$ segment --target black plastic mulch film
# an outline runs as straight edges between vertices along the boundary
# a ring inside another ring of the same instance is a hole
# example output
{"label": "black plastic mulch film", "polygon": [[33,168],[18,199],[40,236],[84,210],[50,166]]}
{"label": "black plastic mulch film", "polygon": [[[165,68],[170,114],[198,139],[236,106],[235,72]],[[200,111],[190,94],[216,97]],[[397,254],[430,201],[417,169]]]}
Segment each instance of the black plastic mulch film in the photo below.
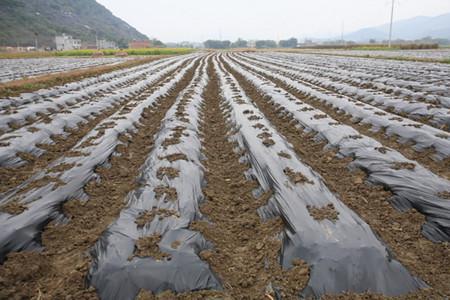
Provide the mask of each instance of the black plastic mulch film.
{"label": "black plastic mulch film", "polygon": [[[94,171],[97,166],[107,163],[109,158],[120,143],[119,136],[135,129],[135,125],[139,120],[144,108],[151,106],[159,96],[166,94],[170,87],[174,85],[177,80],[181,80],[183,73],[178,73],[173,81],[163,87],[159,88],[151,95],[145,99],[133,99],[135,106],[131,111],[123,114],[119,111],[102,121],[71,149],[73,154],[67,157],[63,156],[35,175],[14,189],[1,195],[0,204],[16,201],[26,206],[26,210],[18,215],[11,215],[7,213],[0,213],[0,262],[4,260],[6,255],[12,251],[30,250],[40,248],[40,233],[51,220],[63,221],[64,217],[61,211],[61,206],[64,202],[74,199],[86,199],[83,189],[86,184],[97,177]],[[159,78],[163,78],[169,72],[191,57],[177,58],[174,63],[167,65],[165,69],[156,71],[145,80],[135,86],[132,90],[136,93],[144,90]],[[62,164],[75,165],[66,171],[53,171],[54,167]],[[32,184],[41,181],[46,178],[49,180],[46,184],[27,190]],[[183,68],[185,73],[187,68]],[[20,192],[25,189],[25,193]]]}
{"label": "black plastic mulch film", "polygon": [[[352,139],[358,132],[345,125],[328,125],[334,121],[329,117],[322,119],[311,118],[317,111],[300,112],[291,95],[280,91],[271,83],[250,70],[266,72],[293,85],[288,77],[250,63],[250,56],[222,55],[209,56],[196,54],[166,59],[135,70],[146,76],[144,81],[122,89],[121,94],[102,98],[105,103],[95,111],[122,100],[128,95],[136,94],[188,61],[188,65],[175,73],[172,80],[152,92],[148,97],[134,101],[132,110],[124,115],[113,115],[102,122],[80,141],[72,150],[80,156],[62,157],[15,189],[0,196],[0,204],[16,200],[28,206],[27,210],[16,216],[0,212],[0,262],[11,251],[34,250],[40,248],[40,233],[51,220],[66,221],[60,210],[61,204],[75,198],[88,200],[82,189],[89,181],[96,178],[95,167],[107,163],[116,146],[120,144],[119,136],[135,129],[142,112],[177,84],[196,61],[201,61],[190,84],[179,95],[162,122],[162,128],[156,137],[154,147],[141,169],[138,187],[127,195],[127,206],[102,235],[92,250],[93,261],[88,275],[89,283],[93,285],[102,299],[134,299],[142,288],[157,293],[167,290],[184,292],[207,289],[222,290],[220,279],[199,256],[200,251],[214,247],[199,233],[188,228],[192,221],[204,218],[198,208],[203,200],[204,172],[199,134],[199,108],[208,79],[206,71],[207,63],[213,63],[220,82],[222,96],[231,113],[228,120],[236,129],[233,139],[237,141],[251,167],[248,174],[259,182],[261,191],[271,190],[274,194],[267,205],[259,209],[262,219],[280,214],[285,223],[280,261],[284,268],[290,268],[295,257],[305,260],[310,267],[310,281],[300,295],[318,297],[324,294],[334,294],[346,291],[359,292],[369,291],[389,295],[402,295],[427,286],[391,256],[389,250],[364,221],[345,205],[328,189],[320,176],[298,158],[290,145],[278,133],[246,96],[236,79],[226,72],[219,58],[224,60],[288,111],[305,127],[313,130],[332,147],[338,148],[342,156],[355,156],[353,165],[366,171],[371,182],[388,186],[394,193],[394,204],[403,209],[413,207],[428,217],[423,229],[425,235],[435,241],[449,240],[450,231],[449,208],[439,196],[439,192],[449,190],[449,183],[416,163],[415,170],[395,170],[391,167],[394,162],[410,162],[395,150],[389,149],[383,154],[378,150],[383,145],[367,137]],[[23,149],[33,154],[42,154],[35,144],[49,141],[50,134],[60,132],[62,124],[74,124],[86,115],[70,113],[67,123],[59,122],[57,114],[51,123],[39,125],[35,143],[19,135],[16,139],[25,143]],[[18,121],[47,107],[43,99],[57,97],[63,105],[72,105],[61,92],[43,91],[44,96],[31,95],[22,102],[36,108],[19,110]],[[140,256],[136,253],[139,240],[158,236],[157,249],[167,255],[161,259]],[[308,210],[312,208],[331,207],[337,215],[332,219],[315,220]],[[58,180],[22,194],[20,190],[48,176]],[[4,152],[4,165],[19,165],[24,163],[16,155]],[[56,165],[75,163],[70,170],[59,172],[51,171]],[[137,225],[136,220],[147,212],[153,213],[143,227]],[[173,154],[183,154],[186,159],[172,160],[163,159]],[[157,173],[165,169],[177,170],[176,176]],[[181,102],[184,112],[181,117],[177,112]],[[83,95],[88,96],[98,90],[109,90],[106,86]],[[302,178],[298,183],[290,172]],[[81,105],[78,109],[82,112],[89,107]],[[441,150],[440,156],[448,155],[447,150]],[[133,76],[124,72],[116,76]],[[249,68],[243,69],[235,60]],[[86,80],[86,85],[98,83]],[[303,85],[297,83],[296,87],[304,89]],[[105,127],[111,120],[114,125]],[[89,146],[82,144],[89,139]],[[77,87],[70,91],[76,94]]]}
{"label": "black plastic mulch film", "polygon": [[[239,130],[235,137],[241,148],[246,150],[246,157],[252,168],[252,173],[264,190],[270,190],[274,193],[268,206],[260,210],[262,216],[280,215],[284,221],[283,242],[281,261],[283,267],[288,268],[292,266],[293,259],[299,258],[307,262],[310,267],[310,279],[307,286],[302,292],[303,296],[319,297],[325,293],[334,294],[346,291],[363,292],[370,291],[387,295],[401,295],[426,286],[420,279],[414,277],[397,261],[391,256],[388,249],[371,230],[369,226],[339,200],[326,186],[322,178],[299,159],[289,144],[276,131],[240,88],[238,81],[216,64],[221,83],[223,95],[231,108],[230,122]],[[337,214],[336,219],[316,220],[310,213],[308,207],[323,208],[332,206]],[[263,145],[264,140],[257,137],[264,133],[269,133],[274,143],[268,147]],[[293,181],[286,172],[286,168],[301,176],[299,182]],[[289,158],[280,158],[279,153],[286,153]],[[250,118],[248,111],[260,118]],[[253,126],[257,124],[264,126]]]}
{"label": "black plastic mulch film", "polygon": [[[317,133],[317,138],[322,139],[328,142],[328,146],[336,148],[341,156],[350,156],[354,158],[352,165],[365,171],[368,175],[369,182],[387,187],[394,195],[391,200],[394,206],[403,211],[413,208],[425,215],[427,221],[422,228],[423,234],[429,239],[435,242],[450,241],[450,201],[444,198],[443,193],[450,191],[450,181],[438,176],[414,161],[409,160],[393,149],[385,147],[374,139],[362,135],[351,127],[340,123],[328,116],[318,119],[313,117],[322,112],[311,107],[293,96],[275,87],[273,83],[250,72],[250,70],[255,70],[284,81],[288,84],[322,98],[328,103],[339,105],[342,99],[329,95],[323,94],[285,76],[279,75],[240,59],[239,62],[249,68],[245,71],[230,60],[230,64],[255,83],[258,88],[271,97],[272,101],[281,105],[295,119],[299,121],[301,126]],[[440,157],[447,158],[450,154],[450,141],[432,135],[425,131],[412,134],[416,142],[416,147],[424,149],[430,146],[439,144],[441,152]],[[413,169],[394,167],[399,163],[413,164]],[[365,118],[357,112],[349,109],[350,115]],[[400,137],[403,132],[402,129],[412,127],[402,127],[395,127]],[[393,125],[385,121],[387,129]],[[428,126],[429,131],[439,130]],[[374,120],[367,116],[369,123]],[[406,132],[405,136],[409,136],[410,132]],[[351,104],[345,107],[351,108]]]}

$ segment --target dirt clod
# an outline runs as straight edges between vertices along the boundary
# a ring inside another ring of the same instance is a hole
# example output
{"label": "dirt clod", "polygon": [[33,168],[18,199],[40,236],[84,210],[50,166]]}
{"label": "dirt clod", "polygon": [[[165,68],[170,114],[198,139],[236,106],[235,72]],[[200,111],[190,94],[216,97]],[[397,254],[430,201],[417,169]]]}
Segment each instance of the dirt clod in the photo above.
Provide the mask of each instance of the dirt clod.
{"label": "dirt clod", "polygon": [[407,162],[394,162],[396,163],[392,164],[391,168],[395,170],[414,170],[416,166],[416,164]]}
{"label": "dirt clod", "polygon": [[336,221],[338,218],[339,213],[335,210],[334,205],[331,203],[326,206],[322,207],[317,207],[307,206],[307,208],[311,216],[316,220],[321,221],[327,219],[332,221]]}
{"label": "dirt clod", "polygon": [[172,201],[176,201],[178,197],[176,189],[171,187],[161,186],[159,186],[154,189],[154,190],[156,198],[160,199],[163,197],[167,200]]}
{"label": "dirt clod", "polygon": [[159,235],[152,235],[152,236],[140,238],[137,242],[135,251],[134,256],[139,257],[150,257],[155,259],[156,260],[162,260],[166,258],[170,257],[170,255],[166,253],[161,252],[159,247],[158,245],[161,240],[161,236]]}
{"label": "dirt clod", "polygon": [[161,180],[165,177],[168,177],[169,179],[173,179],[179,176],[179,170],[176,169],[171,167],[162,167],[164,168],[159,168],[157,171],[157,178]]}
{"label": "dirt clod", "polygon": [[295,171],[288,167],[283,170],[283,171],[289,178],[292,183],[297,184],[307,183],[309,184],[313,184],[315,183],[304,176],[304,175],[299,172],[295,172]]}

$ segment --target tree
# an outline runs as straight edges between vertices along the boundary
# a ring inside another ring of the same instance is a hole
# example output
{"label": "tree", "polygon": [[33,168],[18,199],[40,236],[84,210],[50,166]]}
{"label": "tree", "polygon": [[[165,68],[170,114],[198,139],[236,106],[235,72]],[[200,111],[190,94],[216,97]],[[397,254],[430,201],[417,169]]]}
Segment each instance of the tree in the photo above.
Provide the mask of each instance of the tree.
{"label": "tree", "polygon": [[151,44],[155,47],[165,47],[165,44],[159,40],[154,38],[154,39],[151,40]]}
{"label": "tree", "polygon": [[205,48],[216,49],[226,49],[230,48],[231,44],[231,42],[227,40],[223,41],[217,40],[208,40],[204,42],[204,44]]}
{"label": "tree", "polygon": [[231,47],[234,48],[246,48],[248,47],[248,43],[247,41],[240,38],[238,40],[231,44]]}
{"label": "tree", "polygon": [[295,38],[291,38],[287,40],[282,40],[279,42],[279,46],[283,48],[293,48],[297,47],[298,43],[298,40]]}
{"label": "tree", "polygon": [[275,48],[277,47],[277,43],[275,41],[271,40],[258,40],[260,41],[256,41],[256,48],[260,49],[265,48],[265,49],[270,48]]}

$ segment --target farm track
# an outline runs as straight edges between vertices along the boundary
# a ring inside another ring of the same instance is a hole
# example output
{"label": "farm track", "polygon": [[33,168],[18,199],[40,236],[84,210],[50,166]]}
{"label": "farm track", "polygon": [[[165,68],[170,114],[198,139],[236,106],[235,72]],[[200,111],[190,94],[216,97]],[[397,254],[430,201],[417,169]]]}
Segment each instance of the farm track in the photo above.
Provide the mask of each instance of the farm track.
{"label": "farm track", "polygon": [[[360,171],[351,172],[348,168],[351,158],[338,158],[335,151],[324,149],[326,143],[316,141],[313,135],[296,128],[294,119],[286,115],[280,116],[271,104],[264,100],[264,95],[260,94],[244,77],[227,66],[228,70],[236,77],[247,94],[258,106],[267,117],[294,147],[297,154],[323,176],[330,189],[339,195],[343,202],[358,213],[387,244],[394,252],[394,256],[418,276],[426,281],[433,289],[405,296],[404,299],[418,299],[440,297],[450,294],[450,288],[447,284],[450,279],[450,249],[447,245],[432,243],[420,234],[420,229],[424,221],[424,217],[415,211],[404,213],[398,211],[389,204],[388,199],[392,194],[379,186],[372,186],[364,183],[366,176],[364,172]],[[377,299],[377,295],[370,295],[370,299]],[[354,295],[348,295],[348,299],[353,299]]]}
{"label": "farm track", "polygon": [[[60,109],[72,112],[81,106],[135,86],[137,91],[116,102],[71,129],[64,128],[63,134],[50,136],[54,143],[35,145],[45,151],[38,156],[19,154],[25,163],[14,167],[0,169],[0,227],[5,227],[0,233],[0,299],[256,299],[297,299],[299,295],[335,299],[442,299],[450,296],[450,248],[448,242],[435,242],[449,238],[448,206],[437,201],[450,197],[450,187],[443,178],[450,178],[449,158],[436,162],[432,148],[421,153],[381,132],[374,133],[369,125],[356,124],[352,119],[269,74],[262,55],[237,54],[195,54],[163,60],[161,66],[134,68],[143,74],[128,81]],[[28,120],[4,135],[30,128],[44,119],[58,118],[58,111],[47,110],[44,116]],[[85,79],[85,86],[67,85],[70,91],[81,92],[97,83],[96,79]],[[43,99],[39,96],[23,103],[23,108]],[[404,207],[402,212],[393,206],[395,196]],[[428,178],[414,178],[414,174],[430,174]],[[408,202],[421,208],[407,210]],[[416,195],[425,182],[431,184]],[[12,112],[15,107],[1,106]],[[255,69],[248,63],[255,59]],[[64,94],[62,86],[56,96]],[[336,148],[327,148],[327,141]],[[328,139],[335,133],[336,141]],[[387,64],[383,72],[391,70]]]}
{"label": "farm track", "polygon": [[[0,193],[5,192],[17,186],[26,180],[31,176],[48,165],[73,147],[89,132],[99,124],[110,116],[126,107],[133,99],[133,97],[129,97],[126,101],[102,112],[86,123],[79,123],[77,128],[69,129],[65,130],[68,135],[67,138],[63,135],[51,137],[54,143],[40,146],[41,148],[45,149],[45,153],[39,157],[34,156],[26,153],[18,154],[27,160],[27,164],[16,168],[10,167],[0,167],[0,180],[3,183],[0,188]],[[150,92],[155,87],[150,87],[141,93],[141,95]],[[157,86],[166,79],[164,78],[156,82],[153,86]],[[181,67],[176,70],[171,72],[167,75],[169,77],[183,67]]]}
{"label": "farm track", "polygon": [[[42,253],[32,252],[22,252],[10,254],[7,261],[0,270],[0,277],[2,277],[0,298],[20,297],[29,298],[41,296],[50,299],[60,299],[69,296],[79,299],[96,299],[95,289],[86,289],[85,279],[90,263],[90,257],[88,252],[100,235],[116,217],[125,204],[123,200],[128,192],[135,187],[138,172],[153,144],[153,137],[159,130],[163,117],[173,104],[177,96],[187,85],[192,80],[197,63],[170,92],[167,96],[161,98],[155,106],[144,111],[140,126],[137,131],[128,138],[128,146],[117,150],[121,155],[112,157],[110,161],[111,167],[107,168],[97,168],[96,172],[100,174],[100,182],[91,181],[85,189],[90,199],[85,202],[74,200],[68,202],[63,205],[64,214],[71,219],[66,225],[49,224],[43,233],[42,240],[45,249]],[[34,272],[30,272],[24,265],[28,265]]]}
{"label": "farm track", "polygon": [[[295,88],[274,77],[261,72],[255,71],[258,74],[270,80],[305,103],[310,105],[329,115],[335,120],[352,127],[361,133],[377,140],[384,145],[392,148],[398,151],[409,159],[414,160],[419,162],[437,174],[445,178],[450,179],[450,156],[442,161],[437,161],[431,157],[435,151],[432,149],[428,149],[421,151],[417,151],[413,149],[414,143],[400,143],[395,136],[388,137],[382,129],[377,132],[372,131],[372,125],[368,124],[361,124],[354,121],[351,115],[340,113],[331,106],[312,98],[307,95],[300,92]],[[233,60],[245,68],[239,61]]]}

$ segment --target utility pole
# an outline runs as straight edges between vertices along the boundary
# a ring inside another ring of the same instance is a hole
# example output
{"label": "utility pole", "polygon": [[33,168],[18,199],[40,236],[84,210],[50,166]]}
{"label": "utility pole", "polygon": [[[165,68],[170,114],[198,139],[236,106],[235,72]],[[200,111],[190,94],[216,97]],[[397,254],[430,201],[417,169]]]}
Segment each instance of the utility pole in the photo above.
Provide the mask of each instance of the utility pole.
{"label": "utility pole", "polygon": [[394,13],[394,8],[395,0],[392,0],[391,15],[390,23],[389,38],[388,47],[391,48],[392,38],[393,19]]}
{"label": "utility pole", "polygon": [[342,45],[345,45],[344,38],[344,21],[342,21],[341,32],[341,41]]}

